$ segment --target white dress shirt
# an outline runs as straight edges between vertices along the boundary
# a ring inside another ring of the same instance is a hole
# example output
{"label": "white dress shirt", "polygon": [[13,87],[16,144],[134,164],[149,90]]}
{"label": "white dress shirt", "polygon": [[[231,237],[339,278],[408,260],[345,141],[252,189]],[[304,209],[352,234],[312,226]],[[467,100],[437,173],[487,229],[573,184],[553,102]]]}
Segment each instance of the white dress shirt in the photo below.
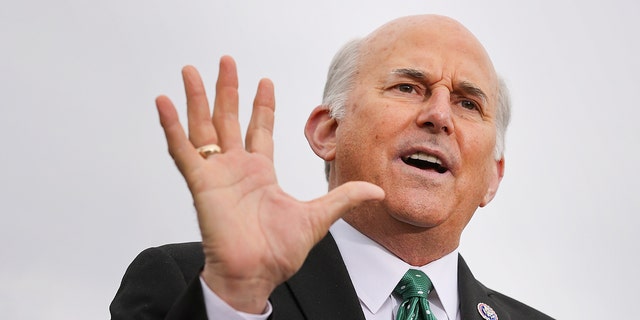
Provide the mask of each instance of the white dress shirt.
{"label": "white dress shirt", "polygon": [[[434,286],[428,297],[431,309],[438,320],[460,320],[457,278],[458,254],[457,249],[445,256],[424,266],[411,266],[394,255],[387,250],[340,219],[330,229],[332,235],[335,240],[350,276],[361,305],[366,320],[393,320],[401,300],[392,294],[393,290],[408,269],[419,269],[429,276]],[[227,319],[248,320],[266,320],[271,313],[272,307],[269,302],[264,314],[258,315],[237,312],[212,292],[201,278],[204,297],[208,317],[212,319],[216,316]]]}
{"label": "white dress shirt", "polygon": [[412,266],[403,261],[383,247],[358,231],[340,219],[330,229],[342,256],[367,320],[394,320],[398,305],[403,301],[391,293],[408,269],[418,269],[426,273],[435,287],[428,296],[431,310],[438,320],[460,320],[457,276],[458,256],[457,249],[443,257],[424,266]]}

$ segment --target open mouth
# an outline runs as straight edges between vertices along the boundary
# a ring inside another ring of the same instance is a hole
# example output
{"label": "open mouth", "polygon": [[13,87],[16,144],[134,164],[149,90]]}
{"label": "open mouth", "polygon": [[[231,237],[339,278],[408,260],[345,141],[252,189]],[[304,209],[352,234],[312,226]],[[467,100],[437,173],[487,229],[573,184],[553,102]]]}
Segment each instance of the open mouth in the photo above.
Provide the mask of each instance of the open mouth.
{"label": "open mouth", "polygon": [[441,160],[434,156],[421,152],[416,152],[406,157],[402,157],[402,161],[406,164],[423,170],[433,170],[441,174],[447,172],[448,168],[444,167]]}

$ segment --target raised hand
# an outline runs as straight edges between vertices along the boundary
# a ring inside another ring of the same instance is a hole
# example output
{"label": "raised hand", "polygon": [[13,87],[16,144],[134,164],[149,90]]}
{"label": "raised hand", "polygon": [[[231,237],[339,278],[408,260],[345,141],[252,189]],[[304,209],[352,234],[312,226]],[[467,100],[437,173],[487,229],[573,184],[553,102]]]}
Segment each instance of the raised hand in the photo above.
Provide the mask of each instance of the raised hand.
{"label": "raised hand", "polygon": [[[252,313],[262,313],[268,298],[275,287],[293,275],[301,266],[309,251],[327,232],[330,225],[349,209],[367,200],[381,200],[385,193],[377,186],[363,182],[349,182],[334,189],[325,196],[309,202],[298,201],[282,191],[277,183],[273,163],[273,144],[272,135],[274,120],[275,101],[273,85],[269,79],[259,81],[244,145],[238,119],[238,81],[235,63],[231,57],[226,56],[221,59],[212,117],[201,78],[196,69],[187,65],[182,71],[187,99],[189,137],[186,135],[179,121],[175,107],[166,96],[157,97],[156,104],[171,156],[188,184],[196,207],[206,261],[202,276],[209,287],[219,296],[237,310]],[[196,148],[214,143],[221,147],[221,152],[202,157]]]}

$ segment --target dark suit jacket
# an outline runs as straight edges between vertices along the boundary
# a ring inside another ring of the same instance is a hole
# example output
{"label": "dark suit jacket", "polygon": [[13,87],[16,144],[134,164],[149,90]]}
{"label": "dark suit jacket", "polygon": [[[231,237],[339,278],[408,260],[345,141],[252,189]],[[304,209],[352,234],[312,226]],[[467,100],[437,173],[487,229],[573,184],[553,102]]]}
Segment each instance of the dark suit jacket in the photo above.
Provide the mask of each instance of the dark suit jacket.
{"label": "dark suit jacket", "polygon": [[[203,266],[204,258],[200,242],[168,245],[144,250],[132,263],[127,270],[110,308],[112,319],[207,319],[199,278],[199,274]],[[301,269],[290,279],[276,288],[270,298],[273,308],[273,313],[270,319],[277,320],[314,319],[318,320],[365,319],[358,299],[343,261],[333,238],[329,234],[313,248]],[[483,320],[477,309],[478,303],[484,303],[492,307],[500,320],[539,319],[553,319],[513,299],[487,288],[475,279],[460,255],[458,275],[461,317],[465,320]]]}

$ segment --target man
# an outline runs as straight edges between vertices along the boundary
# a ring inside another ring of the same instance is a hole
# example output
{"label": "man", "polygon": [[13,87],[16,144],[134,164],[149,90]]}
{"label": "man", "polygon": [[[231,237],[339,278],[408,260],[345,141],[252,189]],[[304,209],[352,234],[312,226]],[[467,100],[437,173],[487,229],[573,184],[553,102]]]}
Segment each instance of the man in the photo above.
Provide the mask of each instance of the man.
{"label": "man", "polygon": [[[156,102],[170,151],[193,196],[202,236],[202,244],[179,244],[146,250],[131,264],[111,306],[112,318],[181,319],[264,319],[409,319],[414,311],[420,314],[417,319],[518,319],[551,319],[534,309],[483,286],[473,276],[457,251],[461,233],[477,208],[486,205],[493,199],[504,172],[503,140],[510,113],[506,93],[485,50],[475,37],[458,22],[442,16],[426,15],[400,18],[383,26],[362,40],[351,42],[339,52],[331,66],[323,104],[312,111],[304,131],[312,150],[326,162],[330,193],[311,202],[299,202],[282,191],[277,184],[272,162],[273,154],[272,130],[275,103],[272,83],[265,79],[259,83],[244,146],[237,118],[238,107],[237,78],[234,61],[228,56],[221,59],[212,118],[202,83],[194,67],[183,69],[188,111],[188,137],[180,125],[175,108],[167,97],[159,97]],[[421,288],[402,282],[406,277],[420,282]]]}

